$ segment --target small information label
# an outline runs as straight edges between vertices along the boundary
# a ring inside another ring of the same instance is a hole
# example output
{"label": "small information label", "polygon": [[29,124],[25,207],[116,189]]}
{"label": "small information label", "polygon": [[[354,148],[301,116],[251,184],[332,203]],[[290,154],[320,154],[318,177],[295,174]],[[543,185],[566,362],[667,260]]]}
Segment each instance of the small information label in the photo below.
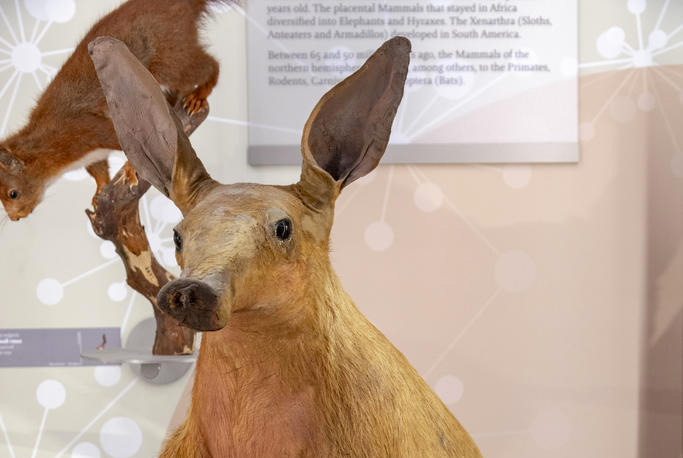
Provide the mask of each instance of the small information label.
{"label": "small information label", "polygon": [[121,347],[120,328],[69,328],[67,329],[0,329],[0,367],[45,367],[88,366],[101,365],[102,363],[95,361],[82,359],[80,355],[85,352]]}

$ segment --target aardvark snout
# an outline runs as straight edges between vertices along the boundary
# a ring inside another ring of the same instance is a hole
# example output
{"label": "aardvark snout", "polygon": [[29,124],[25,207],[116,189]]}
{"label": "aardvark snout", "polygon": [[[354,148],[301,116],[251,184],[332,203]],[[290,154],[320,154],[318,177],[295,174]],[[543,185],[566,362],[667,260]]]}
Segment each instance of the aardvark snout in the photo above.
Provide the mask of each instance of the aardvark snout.
{"label": "aardvark snout", "polygon": [[219,295],[210,285],[201,281],[184,278],[180,278],[166,284],[160,291],[157,297],[158,306],[165,312],[177,319],[184,326],[201,331],[213,331],[221,329],[225,326],[225,320],[221,318]]}

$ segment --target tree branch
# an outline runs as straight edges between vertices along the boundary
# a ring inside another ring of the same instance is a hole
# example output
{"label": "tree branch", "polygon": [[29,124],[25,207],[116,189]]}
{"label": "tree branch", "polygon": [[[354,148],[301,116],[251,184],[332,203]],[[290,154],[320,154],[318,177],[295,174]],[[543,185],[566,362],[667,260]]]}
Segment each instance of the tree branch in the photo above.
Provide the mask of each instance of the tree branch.
{"label": "tree branch", "polygon": [[[127,162],[122,168],[93,198],[93,210],[86,210],[87,215],[96,234],[101,238],[112,242],[125,267],[128,284],[151,302],[157,326],[153,350],[153,354],[162,355],[188,354],[194,350],[194,331],[181,325],[173,318],[160,310],[157,305],[156,296],[160,289],[175,277],[161,266],[154,256],[139,216],[139,200],[150,187],[149,183],[139,178],[132,166]],[[173,108],[188,136],[208,117],[208,108],[197,114],[190,116],[186,114],[179,101]]]}

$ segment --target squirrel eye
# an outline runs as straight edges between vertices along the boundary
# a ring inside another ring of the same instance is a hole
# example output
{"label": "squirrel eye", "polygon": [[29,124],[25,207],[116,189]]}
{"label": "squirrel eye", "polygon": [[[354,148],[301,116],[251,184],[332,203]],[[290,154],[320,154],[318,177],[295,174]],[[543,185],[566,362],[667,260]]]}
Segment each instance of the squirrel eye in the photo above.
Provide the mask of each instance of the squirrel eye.
{"label": "squirrel eye", "polygon": [[174,229],[173,235],[173,239],[175,246],[176,251],[179,252],[182,250],[182,246],[183,242],[182,237],[177,230]]}
{"label": "squirrel eye", "polygon": [[280,220],[276,223],[275,230],[275,234],[278,239],[284,241],[290,238],[292,229],[292,225],[291,220],[287,218]]}
{"label": "squirrel eye", "polygon": [[11,199],[17,199],[19,196],[19,194],[17,190],[10,190],[8,194]]}

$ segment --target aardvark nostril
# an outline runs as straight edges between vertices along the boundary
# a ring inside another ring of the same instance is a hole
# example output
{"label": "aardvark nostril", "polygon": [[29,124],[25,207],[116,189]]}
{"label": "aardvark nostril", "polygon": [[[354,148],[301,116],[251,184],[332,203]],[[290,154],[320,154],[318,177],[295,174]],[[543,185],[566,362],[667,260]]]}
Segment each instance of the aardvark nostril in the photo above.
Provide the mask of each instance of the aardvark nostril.
{"label": "aardvark nostril", "polygon": [[185,309],[190,307],[193,302],[195,302],[194,298],[195,298],[194,290],[196,289],[196,285],[191,285],[172,291],[171,296],[169,301],[169,305],[170,309],[176,312],[181,312]]}
{"label": "aardvark nostril", "polygon": [[220,304],[218,295],[214,289],[205,282],[185,278],[181,278],[168,283],[160,291],[157,297],[158,305],[160,309],[169,314],[185,325],[196,329],[206,321],[211,321]]}

